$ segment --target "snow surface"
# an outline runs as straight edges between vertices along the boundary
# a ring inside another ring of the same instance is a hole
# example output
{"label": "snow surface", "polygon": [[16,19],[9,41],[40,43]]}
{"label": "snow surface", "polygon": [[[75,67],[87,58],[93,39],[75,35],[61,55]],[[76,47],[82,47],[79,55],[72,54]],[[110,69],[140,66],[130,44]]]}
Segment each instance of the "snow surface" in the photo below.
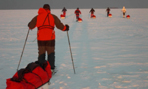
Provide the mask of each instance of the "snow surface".
{"label": "snow surface", "polygon": [[[130,19],[122,18],[122,14],[121,9],[111,9],[112,18],[107,18],[105,9],[94,9],[96,10],[95,14],[97,18],[95,19],[89,19],[89,9],[80,9],[82,13],[81,17],[83,20],[82,24],[75,21],[74,9],[68,9],[67,15],[66,19],[60,20],[65,24],[69,24],[70,28],[69,34],[72,51],[76,73],[74,75],[72,64],[71,57],[68,44],[67,33],[59,30],[55,28],[56,34],[56,65],[59,71],[52,77],[51,82],[49,89],[148,89],[148,18],[148,9],[136,9],[127,9],[126,15],[130,14],[131,18]],[[27,25],[30,20],[37,14],[37,9],[31,10],[0,10],[0,57],[0,89],[6,89],[6,79],[11,78],[15,74],[21,54],[27,33],[28,29]],[[21,63],[19,68],[24,68],[28,63],[33,62],[37,60],[38,53],[36,40],[36,29],[32,30],[34,31],[30,31],[29,35]],[[60,9],[53,9],[51,12],[59,17],[62,13]]]}

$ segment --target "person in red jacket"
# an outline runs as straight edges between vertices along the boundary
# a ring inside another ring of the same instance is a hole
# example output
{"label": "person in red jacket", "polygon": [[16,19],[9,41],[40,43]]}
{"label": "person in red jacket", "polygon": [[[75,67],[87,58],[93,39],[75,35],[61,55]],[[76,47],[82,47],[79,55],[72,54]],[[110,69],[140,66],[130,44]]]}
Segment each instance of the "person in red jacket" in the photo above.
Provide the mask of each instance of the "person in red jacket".
{"label": "person in red jacket", "polygon": [[28,24],[28,26],[30,30],[35,28],[36,26],[38,30],[37,32],[37,36],[38,50],[38,62],[41,64],[45,62],[45,57],[46,59],[45,55],[47,51],[48,56],[47,58],[50,64],[51,68],[51,70],[54,70],[55,68],[55,32],[54,30],[55,26],[59,29],[63,31],[67,31],[69,30],[69,26],[62,23],[61,22],[57,16],[53,14],[51,14],[50,10],[50,6],[48,4],[44,4],[43,8],[39,8],[38,13],[38,15],[33,18]]}
{"label": "person in red jacket", "polygon": [[77,8],[74,13],[75,13],[77,21],[79,18],[79,14],[81,14],[81,10],[80,12],[79,8]]}
{"label": "person in red jacket", "polygon": [[64,16],[66,17],[66,13],[67,9],[64,7],[62,10]]}

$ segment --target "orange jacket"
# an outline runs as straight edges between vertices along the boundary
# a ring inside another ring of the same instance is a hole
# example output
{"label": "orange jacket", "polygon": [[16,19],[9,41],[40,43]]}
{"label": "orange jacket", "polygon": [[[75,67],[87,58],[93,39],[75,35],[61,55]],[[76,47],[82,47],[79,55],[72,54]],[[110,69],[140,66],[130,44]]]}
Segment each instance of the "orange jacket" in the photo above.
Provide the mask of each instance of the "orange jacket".
{"label": "orange jacket", "polygon": [[38,28],[37,37],[38,40],[43,41],[55,40],[55,32],[54,30],[55,24],[57,28],[63,31],[66,30],[66,26],[61,23],[61,22],[58,18],[58,17],[50,13],[50,10],[46,10],[42,8],[41,7],[38,11],[38,15],[34,17],[28,25],[30,29],[32,29],[36,27]]}

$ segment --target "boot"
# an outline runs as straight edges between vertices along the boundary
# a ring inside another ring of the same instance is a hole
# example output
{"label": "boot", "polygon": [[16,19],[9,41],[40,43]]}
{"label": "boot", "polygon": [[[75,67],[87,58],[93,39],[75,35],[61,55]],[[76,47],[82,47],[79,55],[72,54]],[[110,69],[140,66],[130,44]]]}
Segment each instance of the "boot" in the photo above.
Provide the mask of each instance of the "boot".
{"label": "boot", "polygon": [[53,69],[54,71],[55,67],[55,53],[53,52],[52,54],[51,52],[48,56],[48,60],[50,64],[52,70]]}
{"label": "boot", "polygon": [[46,53],[42,54],[38,57],[38,61],[40,66],[43,66],[43,62],[44,64],[46,62],[45,58],[45,54]]}

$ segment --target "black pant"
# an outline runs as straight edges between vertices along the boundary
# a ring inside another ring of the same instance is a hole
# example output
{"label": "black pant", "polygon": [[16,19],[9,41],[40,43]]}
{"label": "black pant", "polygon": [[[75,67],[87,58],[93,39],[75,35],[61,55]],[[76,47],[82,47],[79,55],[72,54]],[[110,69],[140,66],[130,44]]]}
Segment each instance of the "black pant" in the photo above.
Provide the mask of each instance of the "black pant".
{"label": "black pant", "polygon": [[48,57],[47,57],[51,67],[51,69],[54,69],[55,65],[55,40],[51,40],[49,41],[38,41],[38,60],[40,64],[44,63],[46,59],[45,60],[46,56],[45,58],[46,55],[46,51],[48,55]]}
{"label": "black pant", "polygon": [[122,14],[125,16],[125,13]]}
{"label": "black pant", "polygon": [[107,12],[107,18],[109,16],[109,12]]}

